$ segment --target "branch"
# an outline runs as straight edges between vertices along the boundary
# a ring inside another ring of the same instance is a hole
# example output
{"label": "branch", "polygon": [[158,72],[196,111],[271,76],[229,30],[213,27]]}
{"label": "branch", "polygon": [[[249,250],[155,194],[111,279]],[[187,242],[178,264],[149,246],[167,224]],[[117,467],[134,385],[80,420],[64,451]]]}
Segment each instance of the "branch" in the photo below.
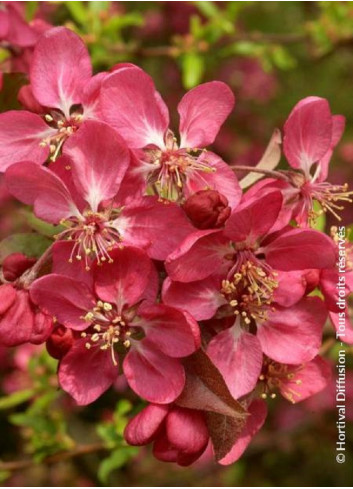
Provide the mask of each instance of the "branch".
{"label": "branch", "polygon": [[260,173],[266,175],[270,177],[287,181],[289,180],[287,176],[283,173],[279,171],[275,171],[257,168],[255,167],[240,165],[233,165],[229,167],[231,168],[235,171],[248,171],[249,173],[253,172],[256,173]]}
{"label": "branch", "polygon": [[[93,444],[85,445],[80,445],[69,451],[61,452],[47,457],[40,462],[40,463],[49,465],[80,456],[97,452],[109,450],[104,442],[98,442]],[[4,462],[0,462],[0,471],[13,471],[25,469],[34,466],[39,463],[31,459],[25,459],[23,460]]]}
{"label": "branch", "polygon": [[[259,32],[253,32],[251,33],[242,33],[237,35],[224,38],[212,45],[202,42],[192,46],[201,52],[208,52],[213,49],[217,50],[221,47],[235,42],[248,41],[263,43],[269,43],[292,44],[304,42],[308,40],[307,34],[297,33],[270,34]],[[184,53],[189,51],[190,47],[190,41],[184,45],[156,46],[146,47],[139,44],[127,44],[105,45],[106,49],[115,54],[127,54],[135,56],[148,57],[168,57],[175,58]],[[92,38],[88,40],[92,43]]]}
{"label": "branch", "polygon": [[52,253],[53,244],[51,244],[31,268],[24,272],[22,276],[18,279],[17,283],[21,285],[24,288],[28,288],[31,284],[37,277],[41,269],[44,267],[51,257]]}

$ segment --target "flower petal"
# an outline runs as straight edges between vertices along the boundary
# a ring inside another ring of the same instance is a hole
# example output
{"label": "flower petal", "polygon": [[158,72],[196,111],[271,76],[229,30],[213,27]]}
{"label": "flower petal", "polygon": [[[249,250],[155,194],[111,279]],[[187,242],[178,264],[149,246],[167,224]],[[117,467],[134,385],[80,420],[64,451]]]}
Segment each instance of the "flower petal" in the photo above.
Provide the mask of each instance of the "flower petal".
{"label": "flower petal", "polygon": [[33,329],[35,316],[31,306],[28,291],[18,290],[15,298],[11,305],[0,319],[0,345],[8,347],[17,346],[30,341]]}
{"label": "flower petal", "polygon": [[294,304],[298,302],[305,294],[306,290],[306,281],[303,272],[299,271],[292,271],[288,272],[280,271],[276,271],[277,275],[276,279],[278,282],[278,288],[275,289],[274,294],[273,301],[282,306],[286,307],[290,307]]}
{"label": "flower petal", "polygon": [[129,163],[129,155],[127,147],[116,131],[104,123],[96,121],[86,121],[74,135],[69,138],[64,147],[64,154],[70,157],[72,161],[72,173],[74,182],[84,199],[90,204],[92,211],[97,212],[100,202],[113,198],[117,192],[126,170]]}
{"label": "flower petal", "polygon": [[292,364],[298,364],[309,361],[317,355],[321,345],[322,333],[323,327],[327,316],[327,312],[322,301],[316,297],[309,297],[303,299],[296,304],[289,308],[282,308],[277,305],[275,311],[270,311],[268,321],[258,324],[257,336],[261,344],[262,350],[267,356],[276,361],[282,363],[288,363],[289,358]]}
{"label": "flower petal", "polygon": [[171,357],[179,358],[190,355],[200,347],[200,331],[197,323],[187,312],[183,312],[169,306],[162,304],[143,305],[138,309],[138,314],[142,319],[140,323],[145,332],[150,343],[154,345],[165,354]]}
{"label": "flower petal", "polygon": [[307,97],[299,102],[294,108],[288,118],[284,126],[284,134],[283,149],[286,157],[290,165],[296,169],[302,169],[307,176],[312,165],[320,160],[330,148],[332,136],[332,117],[329,105],[326,99],[315,97]]}
{"label": "flower petal", "polygon": [[262,363],[262,350],[258,339],[252,334],[245,332],[236,325],[218,334],[212,339],[207,348],[207,354],[223,376],[226,383],[233,397],[237,399],[253,390],[261,373]]}
{"label": "flower petal", "polygon": [[0,171],[4,171],[13,164],[29,158],[33,161],[39,164],[43,163],[47,158],[49,153],[49,146],[40,146],[41,141],[46,138],[55,133],[56,131],[48,126],[39,115],[24,111],[8,111],[0,115]]}
{"label": "flower petal", "polygon": [[276,269],[285,271],[309,269],[320,269],[331,268],[335,265],[336,259],[336,249],[332,240],[323,233],[315,230],[305,229],[294,229],[281,235],[268,244],[263,248],[268,264]]}
{"label": "flower petal", "polygon": [[[172,202],[162,202],[156,197],[151,196],[140,199],[133,204],[125,206],[120,216],[116,221],[116,225],[122,233],[123,244],[144,248],[150,257],[157,260],[165,260],[169,254],[177,248],[185,238],[195,230],[188,220],[180,207],[176,204]],[[173,225],[173,232],[167,232],[172,221]]]}
{"label": "flower petal", "polygon": [[204,320],[212,318],[220,306],[227,304],[226,300],[220,292],[220,286],[219,281],[214,280],[210,277],[206,279],[188,283],[177,282],[171,281],[168,276],[164,281],[162,295],[164,303],[182,310],[186,310],[197,320]]}
{"label": "flower petal", "polygon": [[5,283],[0,285],[0,313],[1,315],[5,313],[9,307],[13,304],[16,298],[16,291],[12,284]]}
{"label": "flower petal", "polygon": [[332,375],[332,371],[331,364],[326,360],[318,356],[311,361],[299,367],[290,368],[286,371],[290,374],[283,377],[280,384],[280,391],[283,396],[291,402],[295,403],[300,402],[314,395],[324,389],[330,382]]}
{"label": "flower petal", "polygon": [[98,295],[102,300],[116,304],[120,310],[125,305],[132,306],[141,300],[152,279],[151,272],[153,266],[151,261],[143,251],[136,248],[126,247],[127,248],[113,250],[110,255],[114,262],[103,264],[103,266],[97,266],[95,270],[95,288]]}
{"label": "flower petal", "polygon": [[104,81],[101,93],[101,101],[104,120],[117,130],[125,140],[127,144],[130,148],[142,148],[152,143],[160,148],[164,148],[164,136],[169,124],[168,112],[158,93],[156,97],[156,90],[152,78],[142,70],[138,68],[131,67],[115,72]]}
{"label": "flower petal", "polygon": [[63,219],[72,216],[81,216],[65,184],[52,172],[48,169],[33,162],[24,161],[11,166],[7,171],[5,177],[7,186],[11,194],[24,203],[30,205],[34,205],[35,214],[40,218],[51,223],[57,224]]}
{"label": "flower petal", "polygon": [[202,412],[187,409],[175,406],[173,406],[166,419],[166,434],[169,441],[172,446],[177,449],[179,453],[179,457],[185,454],[198,454],[198,456],[205,450],[208,443],[209,437],[207,427]]}
{"label": "flower petal", "polygon": [[63,358],[60,363],[58,375],[61,387],[74,398],[78,405],[86,405],[92,403],[98,398],[111,386],[118,376],[118,367],[114,365],[109,352],[93,347],[88,350],[85,346],[87,340],[83,338],[76,341],[68,352]]}
{"label": "flower petal", "polygon": [[31,299],[40,306],[43,311],[57,318],[58,322],[69,328],[77,330],[85,330],[90,324],[83,318],[96,304],[95,298],[86,284],[65,276],[56,274],[50,274],[36,280],[32,285],[30,289]]}
{"label": "flower petal", "polygon": [[82,90],[84,86],[90,78],[92,74],[92,69],[89,54],[83,42],[75,33],[64,27],[54,27],[43,34],[40,38],[35,47],[31,64],[30,75],[30,80],[34,96],[40,104],[47,107],[58,108],[62,110],[65,116],[69,117],[70,113],[70,109],[72,105],[81,103]]}
{"label": "flower petal", "polygon": [[188,236],[176,251],[169,255],[165,263],[168,274],[172,280],[184,282],[190,282],[200,280],[209,276],[223,268],[226,262],[225,257],[228,250],[228,241],[223,235],[222,231],[216,230],[207,230],[203,231],[198,231]]}
{"label": "flower petal", "polygon": [[225,234],[235,242],[246,242],[250,244],[254,244],[258,238],[263,236],[270,231],[277,219],[281,209],[283,201],[281,193],[276,191],[268,194],[258,199],[247,202],[236,209],[231,215],[227,221],[225,227]]}
{"label": "flower petal", "polygon": [[144,339],[136,345],[136,342],[125,358],[123,365],[123,369],[127,380],[131,388],[140,396],[150,402],[161,404],[167,404],[173,402],[182,392],[185,382],[185,371],[179,360],[167,356]]}
{"label": "flower petal", "polygon": [[212,81],[198,86],[186,93],[178,105],[178,111],[180,115],[180,132],[181,138],[180,147],[185,148],[202,148],[213,143],[223,123],[233,109],[235,103],[235,99],[233,94],[229,87],[224,83],[219,81]]}
{"label": "flower petal", "polygon": [[165,418],[169,410],[169,407],[165,405],[150,404],[130,420],[124,431],[124,438],[130,445],[141,446],[149,443],[153,440]]}
{"label": "flower petal", "polygon": [[190,173],[187,180],[185,190],[185,197],[187,198],[198,191],[208,189],[216,190],[227,198],[230,207],[235,208],[238,204],[242,196],[242,192],[234,172],[220,157],[210,152],[205,153],[201,153],[197,161],[210,167],[215,171],[211,172],[195,171]]}
{"label": "flower petal", "polygon": [[345,127],[345,117],[341,115],[334,115],[332,118],[332,138],[331,145],[329,149],[320,161],[319,163],[320,171],[318,179],[319,182],[325,181],[328,175],[329,165],[333,151],[335,147],[339,142],[343,134]]}

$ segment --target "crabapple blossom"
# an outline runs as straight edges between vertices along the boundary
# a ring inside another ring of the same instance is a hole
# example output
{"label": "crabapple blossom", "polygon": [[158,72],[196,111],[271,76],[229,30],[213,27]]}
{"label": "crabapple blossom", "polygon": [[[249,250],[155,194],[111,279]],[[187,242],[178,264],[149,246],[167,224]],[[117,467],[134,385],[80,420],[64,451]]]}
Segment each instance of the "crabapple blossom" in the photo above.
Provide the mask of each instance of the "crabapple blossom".
{"label": "crabapple blossom", "polygon": [[[180,144],[176,139],[169,127],[169,115],[167,107],[155,87],[152,78],[138,67],[129,67],[112,74],[102,83],[101,98],[101,107],[103,119],[118,131],[126,141],[128,146],[136,152],[130,171],[132,177],[143,192],[149,191],[169,200],[181,202],[198,190],[213,189],[225,195],[232,207],[239,202],[241,193],[236,177],[228,166],[216,155],[210,152],[206,152],[204,148],[213,142],[222,124],[234,106],[234,97],[230,89],[224,83],[216,81],[203,84],[189,91],[178,104],[178,111],[180,118]],[[129,117],[131,113],[135,114],[133,120]]]}
{"label": "crabapple blossom", "polygon": [[101,81],[105,74],[92,75],[92,68],[88,52],[83,42],[75,33],[63,27],[55,27],[45,32],[36,43],[30,69],[30,85],[23,87],[20,92],[20,100],[27,110],[15,111],[9,111],[0,115],[0,171],[3,171],[14,163],[24,160],[30,160],[40,164],[44,163],[49,155],[53,161],[57,158],[64,143],[80,126],[83,120],[97,118],[97,104]]}
{"label": "crabapple blossom", "polygon": [[93,288],[84,283],[63,275],[53,274],[38,279],[31,285],[31,297],[47,314],[51,314],[65,327],[81,333],[61,360],[59,370],[59,379],[61,386],[73,396],[79,404],[88,404],[101,395],[114,381],[118,375],[118,367],[119,357],[126,354],[122,364],[128,383],[135,392],[151,402],[170,403],[182,392],[185,380],[184,370],[179,359],[192,353],[200,346],[200,337],[197,323],[189,314],[162,304],[155,304],[152,290],[156,289],[155,272],[152,262],[143,251],[133,248],[127,247],[122,250],[116,248],[112,253],[113,263],[95,269]]}

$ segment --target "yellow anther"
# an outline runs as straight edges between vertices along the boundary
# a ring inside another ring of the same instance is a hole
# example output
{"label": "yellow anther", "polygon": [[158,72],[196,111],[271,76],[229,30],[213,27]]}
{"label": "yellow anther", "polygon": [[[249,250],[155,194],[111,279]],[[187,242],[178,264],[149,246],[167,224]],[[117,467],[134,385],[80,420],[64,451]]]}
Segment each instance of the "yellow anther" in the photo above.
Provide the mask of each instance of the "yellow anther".
{"label": "yellow anther", "polygon": [[84,316],[84,320],[86,321],[90,321],[94,318],[94,314],[90,311],[91,312],[86,312],[88,313]]}
{"label": "yellow anther", "polygon": [[111,311],[113,307],[112,306],[110,303],[104,302],[103,305],[103,309],[108,312],[109,311]]}

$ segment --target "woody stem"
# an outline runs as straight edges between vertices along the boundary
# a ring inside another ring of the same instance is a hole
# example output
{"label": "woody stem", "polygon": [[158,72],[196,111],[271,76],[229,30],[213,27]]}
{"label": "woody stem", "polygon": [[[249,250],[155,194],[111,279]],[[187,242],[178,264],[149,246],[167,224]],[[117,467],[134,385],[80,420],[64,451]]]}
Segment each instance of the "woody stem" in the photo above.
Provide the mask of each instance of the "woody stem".
{"label": "woody stem", "polygon": [[40,271],[46,264],[52,256],[52,251],[53,245],[52,243],[45,251],[32,267],[24,272],[22,276],[19,278],[17,283],[24,288],[28,288],[32,282],[36,279]]}
{"label": "woody stem", "polygon": [[[96,452],[101,451],[107,450],[106,444],[102,442],[98,442],[87,445],[80,445],[68,451],[58,453],[45,458],[40,462],[43,464],[52,464],[56,463],[72,458],[79,456]],[[4,462],[0,462],[0,471],[13,471],[25,469],[36,465],[35,461],[31,459],[23,459],[23,460]]]}
{"label": "woody stem", "polygon": [[233,166],[229,166],[235,171],[246,171],[254,173],[260,173],[268,176],[273,178],[280,179],[285,181],[289,181],[288,177],[286,176],[284,172],[268,170],[249,166],[241,165],[231,165]]}

